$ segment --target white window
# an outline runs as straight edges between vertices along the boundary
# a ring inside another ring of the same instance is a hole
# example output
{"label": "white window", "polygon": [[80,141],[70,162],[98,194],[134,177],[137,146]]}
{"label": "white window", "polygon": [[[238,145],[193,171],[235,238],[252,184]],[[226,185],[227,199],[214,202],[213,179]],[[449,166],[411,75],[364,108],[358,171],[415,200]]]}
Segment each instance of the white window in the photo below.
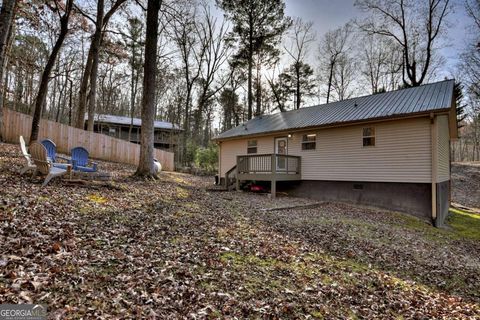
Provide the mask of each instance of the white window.
{"label": "white window", "polygon": [[247,147],[247,154],[256,154],[257,152],[257,140],[248,140]]}
{"label": "white window", "polygon": [[316,148],[316,134],[306,134],[302,136],[302,150],[315,150]]}
{"label": "white window", "polygon": [[365,127],[367,128],[363,128],[363,147],[366,147],[375,146],[375,128],[373,127]]}

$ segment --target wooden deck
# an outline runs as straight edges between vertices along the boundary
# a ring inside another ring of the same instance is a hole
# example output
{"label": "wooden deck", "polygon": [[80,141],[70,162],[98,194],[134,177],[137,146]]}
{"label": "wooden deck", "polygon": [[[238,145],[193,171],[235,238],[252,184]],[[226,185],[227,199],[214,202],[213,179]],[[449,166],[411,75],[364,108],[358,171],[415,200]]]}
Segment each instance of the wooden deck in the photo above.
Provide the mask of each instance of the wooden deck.
{"label": "wooden deck", "polygon": [[237,156],[236,166],[227,172],[226,177],[226,187],[228,188],[231,182],[235,181],[236,189],[239,190],[241,181],[271,181],[271,186],[272,196],[275,196],[276,190],[276,181],[295,181],[301,179],[301,157],[297,156],[274,154],[254,154],[252,155],[243,155]]}

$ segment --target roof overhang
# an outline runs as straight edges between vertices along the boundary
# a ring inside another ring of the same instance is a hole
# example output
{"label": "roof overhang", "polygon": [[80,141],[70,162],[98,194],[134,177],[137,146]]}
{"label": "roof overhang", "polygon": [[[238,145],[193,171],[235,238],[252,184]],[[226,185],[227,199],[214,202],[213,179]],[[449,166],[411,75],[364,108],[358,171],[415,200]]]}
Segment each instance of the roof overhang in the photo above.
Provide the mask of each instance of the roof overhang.
{"label": "roof overhang", "polygon": [[[233,140],[237,140],[241,139],[259,137],[263,136],[276,135],[286,133],[292,133],[305,131],[317,129],[323,129],[343,127],[373,123],[402,120],[406,119],[426,117],[430,117],[432,113],[436,115],[442,114],[446,114],[450,115],[452,111],[452,107],[444,109],[440,109],[433,111],[426,111],[415,113],[411,113],[403,115],[385,117],[375,118],[345,122],[327,124],[318,126],[314,126],[298,128],[287,129],[242,135],[222,138],[216,137],[212,138],[212,141],[219,142]],[[456,115],[455,107],[453,106],[454,115]],[[456,120],[454,125],[456,126]]]}

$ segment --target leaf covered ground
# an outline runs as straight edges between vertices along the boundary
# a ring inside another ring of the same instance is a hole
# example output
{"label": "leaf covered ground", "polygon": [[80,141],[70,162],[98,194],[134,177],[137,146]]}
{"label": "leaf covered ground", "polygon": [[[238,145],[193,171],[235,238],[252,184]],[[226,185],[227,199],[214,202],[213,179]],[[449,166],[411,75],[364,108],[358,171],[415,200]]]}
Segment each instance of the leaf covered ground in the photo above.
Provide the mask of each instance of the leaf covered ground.
{"label": "leaf covered ground", "polygon": [[453,163],[451,168],[452,184],[452,201],[466,206],[480,209],[480,162],[470,163]]}
{"label": "leaf covered ground", "polygon": [[[454,229],[439,230],[418,219],[401,214],[331,203],[315,204],[308,200],[282,197],[274,201],[263,195],[234,192],[207,192],[212,180],[183,174],[162,173],[159,181],[146,181],[130,178],[135,168],[101,162],[99,168],[113,173],[113,182],[108,185],[71,185],[63,181],[55,181],[41,189],[41,180],[19,175],[16,171],[23,163],[17,146],[0,144],[0,303],[47,303],[51,318],[228,318],[373,319],[480,319],[480,240],[466,237]],[[309,205],[295,209],[263,210],[296,205]]]}

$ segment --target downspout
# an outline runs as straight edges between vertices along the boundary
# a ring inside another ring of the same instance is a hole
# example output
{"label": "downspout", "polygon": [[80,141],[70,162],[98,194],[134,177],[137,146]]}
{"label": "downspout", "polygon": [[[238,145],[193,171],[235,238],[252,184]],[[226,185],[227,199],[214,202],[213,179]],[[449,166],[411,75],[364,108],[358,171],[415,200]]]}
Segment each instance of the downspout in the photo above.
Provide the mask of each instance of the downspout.
{"label": "downspout", "polygon": [[431,196],[432,204],[431,202],[432,208],[432,218],[434,225],[437,217],[437,194],[436,190],[437,176],[437,159],[438,155],[437,148],[437,135],[436,116],[432,113],[430,114],[431,132],[431,189],[432,198]]}

